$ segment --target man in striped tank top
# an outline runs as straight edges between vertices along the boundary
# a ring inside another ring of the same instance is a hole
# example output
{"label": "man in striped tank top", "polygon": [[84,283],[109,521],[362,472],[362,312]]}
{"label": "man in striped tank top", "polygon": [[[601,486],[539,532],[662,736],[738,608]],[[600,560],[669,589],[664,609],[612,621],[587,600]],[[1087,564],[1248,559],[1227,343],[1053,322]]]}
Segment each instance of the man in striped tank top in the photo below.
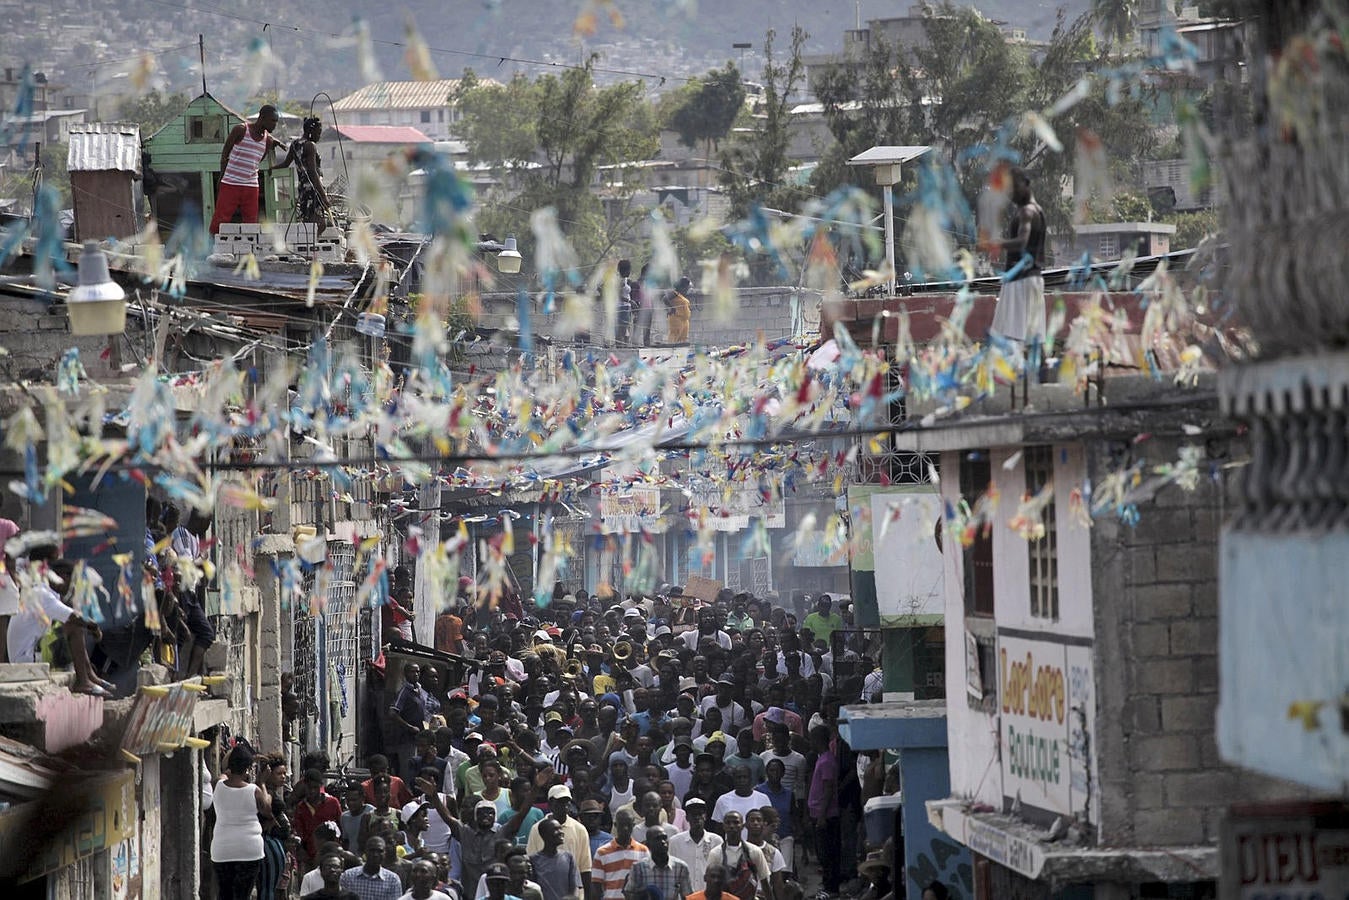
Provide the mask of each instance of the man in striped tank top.
{"label": "man in striped tank top", "polygon": [[261,161],[281,144],[270,135],[278,124],[278,112],[274,105],[264,105],[253,123],[239,124],[232,129],[222,150],[221,161],[222,175],[217,194],[215,211],[209,229],[212,235],[217,233],[221,224],[232,220],[235,213],[239,212],[243,223],[258,223],[259,195],[259,168]]}

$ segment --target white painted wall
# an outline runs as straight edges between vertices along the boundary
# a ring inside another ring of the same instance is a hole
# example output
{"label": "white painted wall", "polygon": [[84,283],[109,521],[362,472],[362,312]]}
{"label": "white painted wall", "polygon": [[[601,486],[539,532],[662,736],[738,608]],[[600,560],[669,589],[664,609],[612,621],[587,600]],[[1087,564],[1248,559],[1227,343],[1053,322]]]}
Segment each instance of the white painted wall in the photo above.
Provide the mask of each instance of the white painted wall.
{"label": "white painted wall", "polygon": [[[996,620],[967,620],[965,615],[962,549],[952,535],[944,535],[943,555],[946,650],[947,715],[952,794],[1001,807],[1003,800],[1003,775],[998,753],[1000,718],[972,704],[966,692],[966,631],[972,629],[1010,628],[1043,633],[1049,639],[1058,636],[1089,638],[1094,634],[1092,613],[1090,531],[1071,514],[1071,493],[1085,482],[1085,454],[1079,445],[1055,447],[1055,492],[1060,598],[1060,620],[1030,617],[1027,542],[1009,526],[1025,491],[1025,474],[1019,456],[1008,469],[1003,466],[1019,453],[1019,448],[994,449],[990,456],[993,479],[1001,497],[992,530]],[[942,497],[948,505],[959,503],[959,452],[942,453]],[[1090,695],[1087,732],[1095,734],[1095,697]],[[1090,649],[1073,647],[1074,662]],[[1099,778],[1093,767],[1090,778]],[[987,708],[996,709],[991,699]]]}
{"label": "white painted wall", "polygon": [[[997,624],[999,628],[1010,628],[1076,637],[1090,637],[1094,635],[1091,586],[1090,530],[1075,519],[1070,510],[1071,493],[1084,483],[1086,475],[1085,454],[1079,445],[1059,445],[1054,448],[1055,511],[1058,536],[1058,558],[1060,617],[1057,621],[1030,615],[1028,542],[1009,526],[1025,492],[1025,472],[1019,448],[994,449],[991,454],[993,476],[1000,492],[1000,505],[994,530],[994,570]],[[1003,465],[1014,456],[1018,456],[1015,465],[1006,470]]]}
{"label": "white painted wall", "polygon": [[[997,719],[972,705],[966,691],[966,626],[963,591],[964,580],[961,547],[949,532],[943,531],[943,554],[946,645],[945,658],[947,693],[948,752],[952,795],[1000,807],[1002,801],[1001,772],[997,757]],[[947,475],[941,479],[941,490],[945,502],[953,506],[959,502],[959,453],[942,453],[940,470]]]}

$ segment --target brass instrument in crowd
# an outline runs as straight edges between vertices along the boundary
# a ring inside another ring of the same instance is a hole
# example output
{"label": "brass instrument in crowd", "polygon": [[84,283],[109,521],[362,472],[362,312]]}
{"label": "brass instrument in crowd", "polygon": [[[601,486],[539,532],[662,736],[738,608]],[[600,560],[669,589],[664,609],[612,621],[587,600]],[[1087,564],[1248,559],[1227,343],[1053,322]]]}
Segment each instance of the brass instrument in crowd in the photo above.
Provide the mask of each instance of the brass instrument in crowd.
{"label": "brass instrument in crowd", "polygon": [[576,658],[569,658],[566,663],[565,672],[568,676],[575,677],[579,677],[582,675],[584,666],[581,660]]}
{"label": "brass instrument in crowd", "polygon": [[615,662],[626,662],[632,658],[634,650],[630,641],[624,640],[620,640],[615,643],[612,652],[612,657]]}

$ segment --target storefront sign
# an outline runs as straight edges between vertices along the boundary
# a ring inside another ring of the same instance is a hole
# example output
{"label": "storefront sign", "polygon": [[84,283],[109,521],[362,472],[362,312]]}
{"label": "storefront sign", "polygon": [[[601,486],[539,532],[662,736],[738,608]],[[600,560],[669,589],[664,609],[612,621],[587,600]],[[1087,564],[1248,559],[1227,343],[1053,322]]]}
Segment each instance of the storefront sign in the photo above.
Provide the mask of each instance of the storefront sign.
{"label": "storefront sign", "polygon": [[1003,793],[1009,806],[1018,796],[1023,807],[1050,815],[1072,815],[1094,811],[1100,804],[1087,802],[1095,779],[1089,777],[1091,744],[1089,736],[1094,730],[1094,688],[1090,648],[1047,640],[1033,640],[1000,633],[998,652],[998,702],[1001,726]]}
{"label": "storefront sign", "polygon": [[111,775],[87,775],[84,780],[70,779],[48,798],[12,807],[0,813],[0,845],[20,853],[27,862],[19,871],[17,881],[24,882],[61,869],[132,838],[136,834],[137,822],[134,773],[126,771]]}
{"label": "storefront sign", "polygon": [[966,819],[964,844],[972,851],[1031,879],[1038,878],[1044,863],[1044,852],[1032,842],[973,819]]}
{"label": "storefront sign", "polygon": [[137,756],[160,752],[166,748],[182,747],[186,738],[192,735],[194,714],[198,692],[184,688],[181,683],[175,683],[153,692],[142,691],[138,697],[122,740],[122,748]]}
{"label": "storefront sign", "polygon": [[636,486],[604,489],[600,498],[601,532],[607,534],[629,534],[642,532],[657,533],[664,531],[659,488],[651,486]]}
{"label": "storefront sign", "polygon": [[705,517],[706,526],[715,531],[738,533],[750,527],[750,518],[763,518],[765,528],[777,529],[786,528],[785,504],[780,483],[774,482],[767,486],[766,493],[756,485],[740,486],[728,490],[694,491],[689,498],[689,507],[695,516]]}
{"label": "storefront sign", "polygon": [[1349,808],[1341,804],[1308,804],[1302,816],[1285,804],[1264,815],[1258,810],[1244,810],[1234,813],[1226,819],[1222,830],[1220,856],[1221,860],[1220,900],[1343,900],[1349,896]]}

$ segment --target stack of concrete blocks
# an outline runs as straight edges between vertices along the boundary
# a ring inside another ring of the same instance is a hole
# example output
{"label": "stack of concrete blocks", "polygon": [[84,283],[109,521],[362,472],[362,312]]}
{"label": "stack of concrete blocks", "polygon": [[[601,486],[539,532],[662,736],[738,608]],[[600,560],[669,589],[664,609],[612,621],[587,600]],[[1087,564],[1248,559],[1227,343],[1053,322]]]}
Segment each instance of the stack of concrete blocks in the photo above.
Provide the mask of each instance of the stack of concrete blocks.
{"label": "stack of concrete blocks", "polygon": [[272,256],[293,255],[328,263],[343,262],[346,251],[346,241],[341,229],[335,226],[327,226],[321,230],[315,223],[293,222],[283,227],[253,223],[222,223],[214,243],[213,254],[230,254],[239,259],[251,254],[260,259]]}

